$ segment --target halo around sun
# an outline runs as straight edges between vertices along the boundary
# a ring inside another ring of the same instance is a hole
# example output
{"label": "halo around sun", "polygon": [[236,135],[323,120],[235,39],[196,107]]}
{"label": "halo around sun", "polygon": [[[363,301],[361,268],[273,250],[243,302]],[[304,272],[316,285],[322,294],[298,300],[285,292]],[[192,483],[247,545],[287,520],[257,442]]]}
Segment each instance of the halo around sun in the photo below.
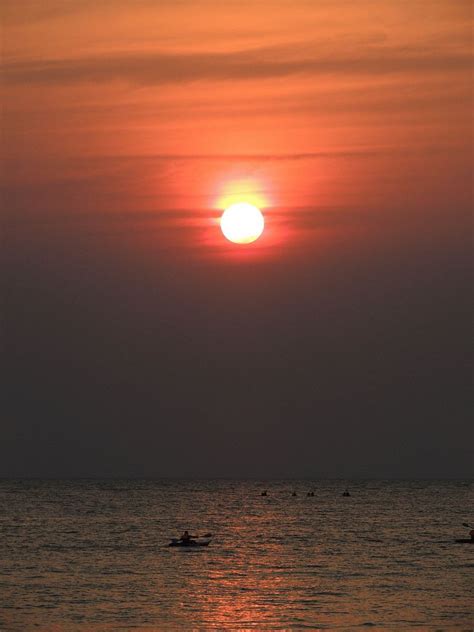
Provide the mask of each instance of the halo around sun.
{"label": "halo around sun", "polygon": [[255,206],[246,202],[237,202],[228,207],[221,216],[220,224],[223,234],[229,241],[240,244],[247,244],[253,242],[259,238],[263,231],[264,227],[264,218],[260,210]]}

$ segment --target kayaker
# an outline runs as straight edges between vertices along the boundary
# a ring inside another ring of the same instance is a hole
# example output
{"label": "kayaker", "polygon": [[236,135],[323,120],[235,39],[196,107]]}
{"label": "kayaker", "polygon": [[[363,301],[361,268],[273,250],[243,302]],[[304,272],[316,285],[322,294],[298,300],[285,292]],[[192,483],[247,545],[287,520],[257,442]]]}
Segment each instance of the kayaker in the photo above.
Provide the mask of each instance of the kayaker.
{"label": "kayaker", "polygon": [[180,538],[180,541],[186,544],[190,542],[193,536],[192,537],[186,529]]}

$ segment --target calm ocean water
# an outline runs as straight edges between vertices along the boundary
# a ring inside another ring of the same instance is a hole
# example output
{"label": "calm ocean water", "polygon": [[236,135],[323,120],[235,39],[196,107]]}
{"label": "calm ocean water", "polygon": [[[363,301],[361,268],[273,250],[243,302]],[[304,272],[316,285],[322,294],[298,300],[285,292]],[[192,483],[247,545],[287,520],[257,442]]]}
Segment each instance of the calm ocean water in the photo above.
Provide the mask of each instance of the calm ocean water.
{"label": "calm ocean water", "polygon": [[[472,483],[460,481],[270,481],[191,481],[83,480],[79,481],[0,481],[0,627],[2,631],[136,630],[352,628],[393,629],[472,630],[472,578],[474,546],[454,544],[454,538],[468,535],[461,523],[472,520]],[[213,532],[214,538],[208,548],[187,550],[168,548],[167,541],[187,528],[193,533]],[[351,498],[340,496],[346,485],[350,488]],[[307,490],[314,490],[314,497],[306,497]],[[268,497],[259,495],[267,488]]]}

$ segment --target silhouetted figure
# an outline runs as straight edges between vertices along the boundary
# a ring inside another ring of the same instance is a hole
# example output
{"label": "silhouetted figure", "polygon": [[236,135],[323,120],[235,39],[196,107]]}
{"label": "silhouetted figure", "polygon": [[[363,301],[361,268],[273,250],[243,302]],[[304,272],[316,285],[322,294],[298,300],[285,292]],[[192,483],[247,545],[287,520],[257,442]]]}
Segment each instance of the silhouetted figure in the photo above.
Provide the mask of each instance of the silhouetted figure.
{"label": "silhouetted figure", "polygon": [[292,494],[293,497],[296,497],[297,495],[296,491],[293,491]]}
{"label": "silhouetted figure", "polygon": [[267,496],[267,491],[265,490],[261,492],[261,496]]}
{"label": "silhouetted figure", "polygon": [[189,543],[192,539],[195,536],[191,536],[187,530],[186,529],[180,538],[181,539],[179,540],[185,544],[189,544]]}
{"label": "silhouetted figure", "polygon": [[307,493],[307,497],[314,497],[314,491],[308,491]]}
{"label": "silhouetted figure", "polygon": [[346,488],[342,495],[344,497],[349,497],[352,495],[349,492],[348,488]]}

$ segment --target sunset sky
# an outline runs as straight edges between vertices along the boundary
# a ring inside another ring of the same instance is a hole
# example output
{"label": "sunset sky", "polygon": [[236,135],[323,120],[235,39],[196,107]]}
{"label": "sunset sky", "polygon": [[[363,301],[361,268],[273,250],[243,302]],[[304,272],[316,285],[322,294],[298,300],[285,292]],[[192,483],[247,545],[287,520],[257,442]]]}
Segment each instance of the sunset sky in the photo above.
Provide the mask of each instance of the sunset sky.
{"label": "sunset sky", "polygon": [[[0,476],[465,476],[470,473],[470,328],[472,164],[472,2],[461,0],[3,0],[2,131],[2,355],[7,376],[3,402]],[[223,237],[218,220],[225,207],[237,200],[258,205],[265,217],[265,231],[254,244],[234,245]]]}

